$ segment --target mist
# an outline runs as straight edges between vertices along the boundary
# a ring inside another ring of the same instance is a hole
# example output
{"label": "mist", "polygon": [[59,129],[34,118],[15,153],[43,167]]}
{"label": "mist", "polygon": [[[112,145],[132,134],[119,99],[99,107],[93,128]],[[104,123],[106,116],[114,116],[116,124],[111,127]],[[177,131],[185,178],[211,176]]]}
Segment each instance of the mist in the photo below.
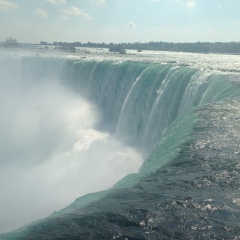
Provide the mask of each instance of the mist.
{"label": "mist", "polygon": [[65,207],[79,197],[88,193],[107,189],[127,174],[137,171],[142,163],[142,157],[133,149],[125,145],[106,132],[99,131],[96,127],[101,115],[94,106],[62,85],[56,76],[48,75],[34,79],[35,74],[28,74],[40,69],[29,69],[26,75],[21,70],[21,65],[10,64],[0,60],[0,147],[0,232],[10,231],[30,222],[47,216],[55,211]]}

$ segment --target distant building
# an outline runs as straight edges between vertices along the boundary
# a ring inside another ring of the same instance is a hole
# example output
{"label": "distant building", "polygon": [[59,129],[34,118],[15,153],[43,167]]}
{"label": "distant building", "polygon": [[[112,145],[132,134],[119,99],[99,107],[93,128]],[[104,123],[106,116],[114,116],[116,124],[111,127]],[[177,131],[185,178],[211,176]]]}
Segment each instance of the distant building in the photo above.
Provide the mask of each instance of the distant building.
{"label": "distant building", "polygon": [[126,54],[126,50],[122,47],[124,46],[119,45],[115,45],[109,48],[110,53],[111,52],[117,52],[122,54]]}
{"label": "distant building", "polygon": [[48,45],[48,42],[42,41],[40,41],[40,45]]}

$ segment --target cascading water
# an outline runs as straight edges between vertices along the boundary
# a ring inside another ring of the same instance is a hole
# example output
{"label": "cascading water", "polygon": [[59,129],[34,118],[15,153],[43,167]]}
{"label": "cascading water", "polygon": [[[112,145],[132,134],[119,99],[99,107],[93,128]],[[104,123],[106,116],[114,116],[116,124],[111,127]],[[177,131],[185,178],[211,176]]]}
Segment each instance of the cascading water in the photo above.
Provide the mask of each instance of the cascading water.
{"label": "cascading water", "polygon": [[[125,142],[136,147],[145,154],[149,153],[153,146],[161,137],[163,132],[173,121],[186,112],[197,105],[223,100],[223,95],[229,87],[229,94],[238,96],[238,89],[234,89],[234,85],[227,81],[228,77],[218,73],[213,74],[212,72],[170,65],[151,63],[121,62],[95,62],[77,61],[69,65],[68,76],[64,76],[70,85],[78,92],[83,93],[86,98],[90,100],[101,109],[103,126],[108,130],[114,132],[116,136]],[[222,87],[225,83],[227,89]]]}
{"label": "cascading water", "polygon": [[[77,130],[80,134],[75,142],[75,148],[92,143],[91,134],[95,135],[98,143],[97,149],[115,148],[118,154],[114,154],[111,164],[122,163],[117,165],[118,168],[130,168],[129,164],[137,160],[135,151],[125,145],[133,147],[146,158],[138,173],[128,175],[107,191],[87,195],[78,199],[68,207],[44,219],[9,234],[0,234],[1,239],[50,239],[50,237],[68,239],[169,239],[210,239],[214,238],[225,239],[235,239],[240,231],[239,220],[239,195],[237,190],[240,183],[238,179],[239,169],[238,147],[240,143],[238,118],[240,114],[238,104],[240,95],[239,86],[239,72],[220,71],[217,66],[214,70],[204,69],[200,66],[189,66],[185,64],[169,63],[143,62],[129,59],[125,61],[87,59],[75,60],[67,58],[31,57],[27,56],[17,60],[20,73],[26,77],[26,86],[30,85],[29,80],[49,82],[49,77],[60,79],[59,85],[53,84],[50,93],[55,91],[54,86],[69,92],[77,99],[81,96],[90,104],[92,110],[99,113],[96,124],[87,123],[94,117],[90,113],[84,112],[86,127]],[[74,183],[74,178],[79,179],[77,175],[90,170],[87,166],[93,164],[103,171],[107,167],[101,159],[97,163],[90,150],[87,165],[77,167],[71,183],[78,187],[78,182]],[[56,156],[62,158],[61,153],[69,155],[68,160],[75,159],[74,167],[83,156],[80,154],[74,155],[71,150],[61,152]],[[108,158],[109,152],[104,150],[102,155],[97,151],[98,158]],[[74,105],[71,96],[70,101],[65,97],[61,104]],[[104,140],[106,144],[100,143],[106,134],[111,140]],[[119,156],[128,150],[127,158]],[[55,157],[52,166],[59,165]],[[137,169],[133,167],[125,174],[133,172]],[[72,113],[64,110],[63,114],[68,116]],[[89,149],[96,147],[96,139]],[[112,143],[113,139],[117,139],[122,142]],[[62,137],[68,132],[57,133]],[[64,92],[60,92],[58,96],[66,96]],[[69,175],[73,168],[64,173]],[[86,137],[80,139],[81,134]],[[134,162],[133,166],[140,166]],[[44,93],[41,97],[47,97]]]}

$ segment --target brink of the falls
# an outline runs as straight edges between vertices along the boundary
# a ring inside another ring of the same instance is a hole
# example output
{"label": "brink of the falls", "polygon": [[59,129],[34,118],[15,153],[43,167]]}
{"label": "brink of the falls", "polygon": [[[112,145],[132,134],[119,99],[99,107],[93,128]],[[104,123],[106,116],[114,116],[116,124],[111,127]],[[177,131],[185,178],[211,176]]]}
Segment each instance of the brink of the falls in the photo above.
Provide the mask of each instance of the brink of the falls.
{"label": "brink of the falls", "polygon": [[240,230],[239,220],[240,216],[239,173],[240,117],[240,76],[239,72],[240,62],[237,56],[223,55],[209,55],[159,52],[158,54],[149,52],[110,56],[105,53],[91,52],[84,58],[77,52],[72,55],[59,53],[53,50],[44,52],[21,50],[14,52],[1,50],[0,65],[0,111],[1,150],[0,157],[0,213],[0,239],[122,239],[238,239]]}

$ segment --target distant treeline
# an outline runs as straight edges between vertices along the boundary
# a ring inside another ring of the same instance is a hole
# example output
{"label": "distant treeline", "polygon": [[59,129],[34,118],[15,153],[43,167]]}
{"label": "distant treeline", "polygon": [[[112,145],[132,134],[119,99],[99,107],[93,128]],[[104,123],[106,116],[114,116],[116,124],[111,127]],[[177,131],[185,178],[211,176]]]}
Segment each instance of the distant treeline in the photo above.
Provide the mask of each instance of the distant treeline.
{"label": "distant treeline", "polygon": [[[110,51],[115,49],[119,52],[123,52],[128,49],[134,49],[139,51],[144,50],[167,51],[183,52],[202,53],[217,53],[236,54],[240,54],[240,42],[205,42],[183,43],[161,42],[152,42],[154,41],[143,43],[139,42],[129,43],[122,43],[118,44],[110,43],[109,44],[105,43],[100,43],[86,42],[88,43],[74,42],[70,43],[66,42],[58,42],[48,43],[44,41],[40,41],[40,45],[50,45],[54,46],[59,49],[74,51],[76,47],[104,48],[108,48]],[[5,42],[1,44],[4,47],[20,47],[23,45],[18,43],[16,39],[8,38]]]}
{"label": "distant treeline", "polygon": [[155,42],[151,42],[143,43],[138,42],[130,43],[124,43],[116,44],[112,43],[108,44],[104,43],[97,43],[89,42],[85,43],[77,42],[70,43],[62,42],[55,42],[49,45],[51,45],[66,47],[79,47],[102,48],[107,48],[111,49],[117,47],[123,49],[149,50],[166,51],[186,52],[199,53],[223,53],[236,54],[240,54],[240,42],[205,42],[183,43],[161,42]]}
{"label": "distant treeline", "polygon": [[7,48],[20,47],[20,46],[17,41],[17,40],[10,37],[11,38],[5,39],[7,40],[3,43],[2,44],[3,46]]}

